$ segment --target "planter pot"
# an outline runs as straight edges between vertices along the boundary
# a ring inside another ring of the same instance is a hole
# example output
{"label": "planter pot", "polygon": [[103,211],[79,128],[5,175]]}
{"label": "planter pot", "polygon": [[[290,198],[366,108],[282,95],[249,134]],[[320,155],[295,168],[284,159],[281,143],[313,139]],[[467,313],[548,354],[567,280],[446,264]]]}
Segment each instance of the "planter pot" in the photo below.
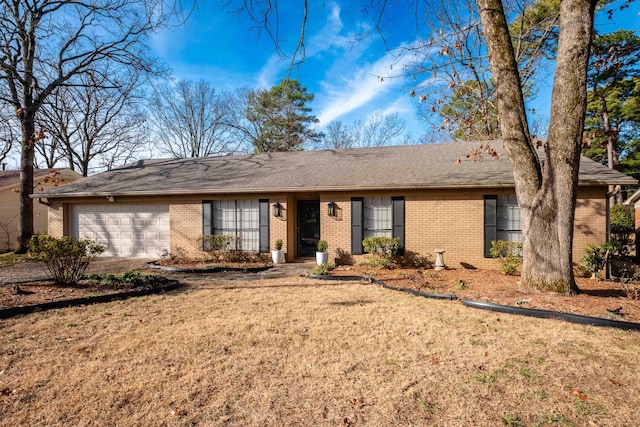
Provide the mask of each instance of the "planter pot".
{"label": "planter pot", "polygon": [[317,264],[318,266],[329,263],[328,262],[328,252],[316,252],[316,258]]}
{"label": "planter pot", "polygon": [[272,250],[272,260],[274,264],[280,264],[284,262],[284,252],[281,250]]}

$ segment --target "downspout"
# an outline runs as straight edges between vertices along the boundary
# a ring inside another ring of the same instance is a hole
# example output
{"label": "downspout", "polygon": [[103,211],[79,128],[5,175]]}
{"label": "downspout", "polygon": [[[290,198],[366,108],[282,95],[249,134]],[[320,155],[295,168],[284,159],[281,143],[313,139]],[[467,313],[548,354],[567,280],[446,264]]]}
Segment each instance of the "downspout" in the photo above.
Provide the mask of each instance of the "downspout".
{"label": "downspout", "polygon": [[[611,234],[610,215],[610,205],[613,200],[613,196],[617,194],[621,191],[621,185],[616,185],[613,190],[606,193],[606,242],[609,243],[611,239],[610,232]],[[611,256],[610,254],[606,261],[607,265],[606,269],[605,278],[609,280],[612,278],[612,263],[610,262]]]}

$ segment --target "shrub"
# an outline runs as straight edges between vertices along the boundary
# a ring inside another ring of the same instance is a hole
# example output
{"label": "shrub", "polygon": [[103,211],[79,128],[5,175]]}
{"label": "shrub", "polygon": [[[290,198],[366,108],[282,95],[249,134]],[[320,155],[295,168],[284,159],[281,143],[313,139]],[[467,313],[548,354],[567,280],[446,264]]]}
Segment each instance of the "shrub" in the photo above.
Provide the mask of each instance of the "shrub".
{"label": "shrub", "polygon": [[519,242],[511,242],[499,240],[490,242],[492,243],[490,251],[491,256],[499,259],[501,266],[501,273],[508,275],[515,275],[519,266],[522,262],[522,244]]}
{"label": "shrub", "polygon": [[365,261],[360,265],[362,265],[375,268],[386,269],[390,269],[393,265],[393,261],[389,259],[384,258],[380,256],[374,256],[366,261]]}
{"label": "shrub", "polygon": [[319,240],[318,244],[317,245],[317,251],[320,252],[326,252],[328,248],[328,242],[325,240]]}
{"label": "shrub", "polygon": [[307,275],[328,275],[330,271],[331,271],[335,268],[335,264],[323,264],[321,265],[316,267],[309,271]]}
{"label": "shrub", "polygon": [[44,264],[45,268],[51,275],[57,284],[76,284],[92,261],[105,250],[105,247],[95,242],[88,240],[77,240],[70,237],[56,238],[49,235],[37,235],[32,237],[29,247],[31,258]]}
{"label": "shrub", "polygon": [[635,221],[634,216],[630,210],[624,206],[620,205],[615,205],[610,208],[610,211],[611,243],[613,244],[612,254],[620,256],[627,256],[630,252],[631,241],[630,236],[635,230]]}
{"label": "shrub", "polygon": [[277,239],[275,242],[274,246],[275,250],[282,250],[283,244],[283,240],[281,239]]}
{"label": "shrub", "polygon": [[599,271],[603,269],[607,260],[608,256],[608,248],[607,244],[604,244],[599,247],[591,244],[585,247],[584,251],[584,255],[581,259],[586,271],[594,277]]}
{"label": "shrub", "polygon": [[140,285],[144,283],[144,279],[140,272],[137,270],[130,270],[126,272],[125,272],[122,278],[122,282],[129,284],[134,287],[140,286]]}
{"label": "shrub", "polygon": [[621,285],[627,297],[628,298],[634,300],[640,300],[640,285],[622,281]]}
{"label": "shrub", "polygon": [[399,238],[377,237],[367,237],[363,242],[364,251],[375,256],[379,256],[388,260],[392,260],[396,255],[399,248],[400,242]]}
{"label": "shrub", "polygon": [[228,250],[231,242],[230,236],[224,235],[202,235],[197,241],[202,242],[202,246],[204,251],[212,252],[224,250]]}

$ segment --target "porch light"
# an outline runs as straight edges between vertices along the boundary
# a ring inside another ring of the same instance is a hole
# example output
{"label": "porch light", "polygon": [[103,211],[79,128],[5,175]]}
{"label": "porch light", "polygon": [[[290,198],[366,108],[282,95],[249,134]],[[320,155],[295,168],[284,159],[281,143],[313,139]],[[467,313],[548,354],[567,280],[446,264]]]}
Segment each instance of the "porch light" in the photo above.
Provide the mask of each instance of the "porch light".
{"label": "porch light", "polygon": [[333,217],[336,215],[336,204],[332,201],[331,201],[327,204],[328,212],[328,216]]}
{"label": "porch light", "polygon": [[281,206],[279,202],[277,202],[272,205],[272,213],[274,217],[280,217],[281,215]]}
{"label": "porch light", "polygon": [[110,202],[114,202],[115,200],[114,196],[107,196],[107,200]]}

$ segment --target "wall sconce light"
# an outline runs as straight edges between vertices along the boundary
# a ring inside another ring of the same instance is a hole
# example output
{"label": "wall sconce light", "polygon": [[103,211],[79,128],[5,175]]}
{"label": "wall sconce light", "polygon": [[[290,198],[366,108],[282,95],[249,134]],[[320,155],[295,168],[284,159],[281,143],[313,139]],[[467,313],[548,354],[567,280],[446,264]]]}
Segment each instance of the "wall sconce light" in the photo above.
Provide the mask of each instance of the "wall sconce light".
{"label": "wall sconce light", "polygon": [[274,217],[280,217],[281,215],[281,206],[279,202],[277,202],[272,205],[272,213]]}
{"label": "wall sconce light", "polygon": [[327,205],[327,210],[328,216],[332,217],[336,216],[336,204],[332,201],[330,201]]}
{"label": "wall sconce light", "polygon": [[114,196],[107,196],[107,200],[110,202],[114,202],[115,200]]}

